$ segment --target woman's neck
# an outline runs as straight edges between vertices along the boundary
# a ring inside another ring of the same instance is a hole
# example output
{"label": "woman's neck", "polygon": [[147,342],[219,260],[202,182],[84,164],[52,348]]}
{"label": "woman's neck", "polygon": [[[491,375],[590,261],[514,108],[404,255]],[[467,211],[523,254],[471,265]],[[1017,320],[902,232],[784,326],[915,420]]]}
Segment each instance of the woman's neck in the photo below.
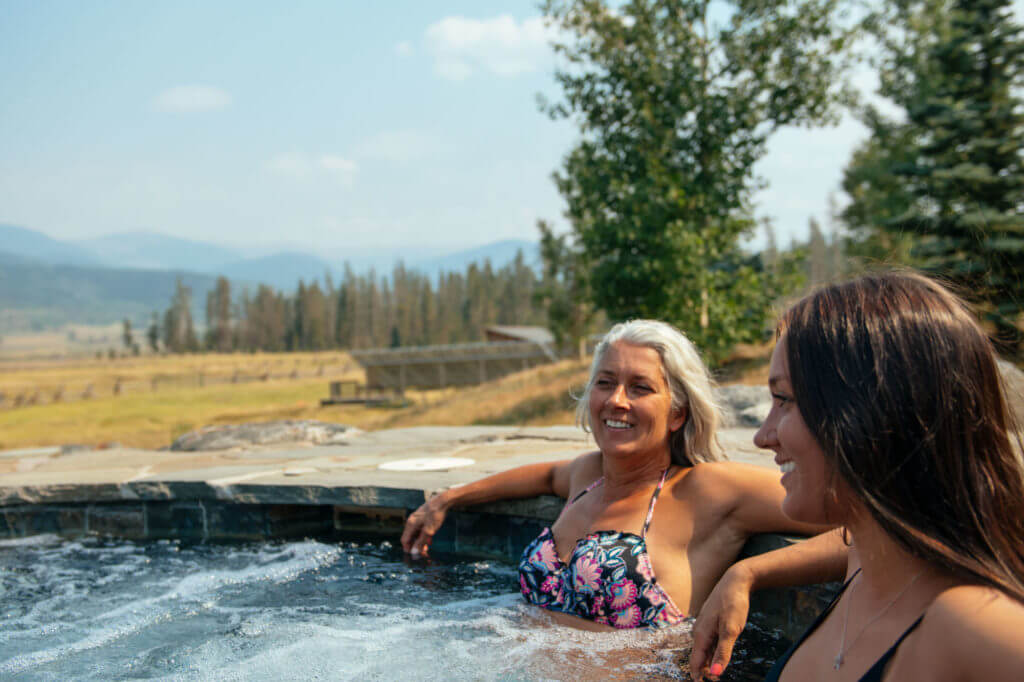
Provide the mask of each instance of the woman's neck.
{"label": "woman's neck", "polygon": [[852,540],[852,551],[856,553],[861,569],[859,593],[870,601],[884,602],[907,587],[908,581],[913,579],[917,586],[916,592],[930,592],[935,594],[955,583],[937,567],[922,559],[912,555],[879,526],[869,514],[863,513],[846,525]]}
{"label": "woman's neck", "polygon": [[660,454],[645,455],[640,457],[616,458],[602,455],[602,469],[604,480],[603,487],[605,496],[613,499],[630,495],[638,488],[648,486],[651,482],[660,479],[661,475],[671,464],[671,456],[667,451]]}

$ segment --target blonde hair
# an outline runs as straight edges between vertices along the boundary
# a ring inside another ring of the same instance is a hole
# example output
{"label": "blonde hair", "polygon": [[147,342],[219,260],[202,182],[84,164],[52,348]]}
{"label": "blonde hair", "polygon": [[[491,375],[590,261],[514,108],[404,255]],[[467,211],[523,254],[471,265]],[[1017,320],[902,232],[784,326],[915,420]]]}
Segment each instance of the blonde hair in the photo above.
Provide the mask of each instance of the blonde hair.
{"label": "blonde hair", "polygon": [[664,322],[640,319],[614,325],[596,347],[586,387],[576,406],[576,424],[589,433],[592,429],[589,401],[594,380],[606,352],[612,344],[621,342],[653,349],[659,354],[664,378],[670,390],[672,410],[687,409],[685,425],[670,435],[670,455],[673,463],[688,466],[701,462],[719,461],[726,458],[717,438],[717,430],[721,421],[719,405],[715,401],[711,376],[692,342],[677,328]]}

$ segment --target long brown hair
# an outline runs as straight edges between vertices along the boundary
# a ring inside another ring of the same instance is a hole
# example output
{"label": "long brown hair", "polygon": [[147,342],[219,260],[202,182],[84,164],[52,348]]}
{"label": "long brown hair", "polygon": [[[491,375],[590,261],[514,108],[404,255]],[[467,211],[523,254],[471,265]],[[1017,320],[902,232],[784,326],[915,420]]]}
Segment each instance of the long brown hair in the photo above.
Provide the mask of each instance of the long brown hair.
{"label": "long brown hair", "polygon": [[965,582],[989,585],[1024,603],[1024,469],[1010,434],[1019,443],[991,344],[961,300],[934,281],[908,272],[870,275],[819,290],[795,304],[779,323],[779,334],[784,334],[791,382],[799,411],[824,452],[834,476],[840,476],[884,530],[912,554],[941,566]]}

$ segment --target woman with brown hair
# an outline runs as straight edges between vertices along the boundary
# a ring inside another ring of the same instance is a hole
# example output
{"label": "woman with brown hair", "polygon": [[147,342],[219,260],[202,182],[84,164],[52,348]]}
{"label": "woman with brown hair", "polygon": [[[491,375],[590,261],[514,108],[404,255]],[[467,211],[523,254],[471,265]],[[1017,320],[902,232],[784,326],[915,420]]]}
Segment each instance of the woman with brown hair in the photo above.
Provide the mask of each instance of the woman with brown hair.
{"label": "woman with brown hair", "polygon": [[844,558],[847,579],[840,593],[799,641],[776,663],[767,680],[1024,680],[1024,474],[992,346],[962,302],[937,283],[913,274],[883,274],[825,288],[796,303],[781,319],[770,368],[771,414],[755,436],[755,444],[775,451],[786,493],[782,510],[795,521],[843,524],[849,550],[837,533],[822,536],[804,544],[740,562],[725,574],[701,611],[694,629],[693,676],[721,674],[744,619],[750,591],[762,587],[833,577]]}

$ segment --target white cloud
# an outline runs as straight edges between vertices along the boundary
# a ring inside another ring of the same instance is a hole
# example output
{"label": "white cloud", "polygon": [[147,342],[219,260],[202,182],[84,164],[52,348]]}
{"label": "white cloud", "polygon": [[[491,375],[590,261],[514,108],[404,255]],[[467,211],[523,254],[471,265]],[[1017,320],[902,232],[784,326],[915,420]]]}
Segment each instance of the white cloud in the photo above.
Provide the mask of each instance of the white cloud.
{"label": "white cloud", "polygon": [[335,155],[322,155],[315,158],[310,155],[300,153],[290,152],[281,154],[265,161],[262,165],[265,171],[298,179],[312,178],[321,175],[335,176],[344,186],[351,186],[358,169],[358,164],[354,161]]}
{"label": "white cloud", "polygon": [[197,85],[171,87],[158,94],[153,101],[153,107],[159,111],[182,113],[213,111],[225,109],[231,102],[230,94],[219,88]]}
{"label": "white cloud", "polygon": [[285,153],[267,160],[263,164],[263,169],[276,173],[296,177],[304,177],[309,175],[313,169],[313,165],[308,157],[297,153]]}
{"label": "white cloud", "polygon": [[411,43],[407,41],[403,41],[396,44],[394,49],[396,54],[403,57],[410,56],[414,53],[414,49]]}
{"label": "white cloud", "polygon": [[464,80],[479,69],[501,76],[511,76],[537,70],[553,57],[549,44],[555,33],[555,29],[546,25],[544,18],[536,17],[517,22],[511,15],[502,15],[494,18],[481,20],[457,16],[447,17],[429,26],[425,32],[425,43],[434,60],[435,73],[448,80]]}
{"label": "white cloud", "polygon": [[353,173],[357,171],[358,167],[355,162],[338,156],[325,155],[320,158],[319,164],[325,170],[342,173]]}
{"label": "white cloud", "polygon": [[358,157],[391,162],[404,163],[438,156],[443,150],[443,146],[440,141],[429,135],[413,130],[396,130],[382,132],[369,137],[358,145],[355,152]]}
{"label": "white cloud", "polygon": [[335,175],[344,186],[349,187],[352,185],[358,166],[354,161],[337,156],[329,155],[324,155],[319,160],[319,164],[320,168]]}

